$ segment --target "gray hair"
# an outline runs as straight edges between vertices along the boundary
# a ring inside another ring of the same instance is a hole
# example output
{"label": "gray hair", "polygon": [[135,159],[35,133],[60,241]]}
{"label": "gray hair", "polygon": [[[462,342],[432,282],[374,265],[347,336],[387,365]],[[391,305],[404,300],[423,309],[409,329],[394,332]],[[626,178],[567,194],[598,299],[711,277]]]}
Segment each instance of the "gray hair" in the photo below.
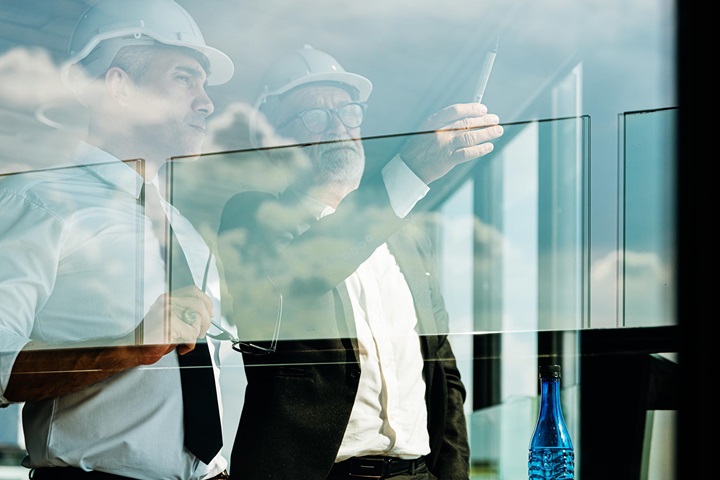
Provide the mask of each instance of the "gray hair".
{"label": "gray hair", "polygon": [[353,101],[357,101],[359,97],[359,93],[356,88],[345,83],[332,81],[318,81],[300,85],[279,95],[267,97],[266,101],[258,108],[265,116],[272,126],[276,127],[285,119],[280,116],[280,108],[284,99],[292,92],[306,87],[317,86],[329,86],[343,89],[349,93]]}

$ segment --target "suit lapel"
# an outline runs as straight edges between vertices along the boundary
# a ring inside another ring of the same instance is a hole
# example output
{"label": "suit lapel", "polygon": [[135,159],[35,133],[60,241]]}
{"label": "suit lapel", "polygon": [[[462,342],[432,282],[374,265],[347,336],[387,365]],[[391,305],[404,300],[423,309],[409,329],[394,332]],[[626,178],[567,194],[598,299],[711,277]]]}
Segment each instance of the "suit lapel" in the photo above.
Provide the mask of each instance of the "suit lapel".
{"label": "suit lapel", "polygon": [[434,351],[437,344],[437,328],[434,317],[430,285],[430,277],[433,273],[424,266],[422,253],[418,249],[418,245],[407,232],[403,229],[388,240],[388,248],[395,258],[413,297],[417,320],[416,330],[420,336],[424,357],[427,358],[428,352]]}
{"label": "suit lapel", "polygon": [[353,348],[355,359],[358,363],[360,361],[359,354],[359,347],[357,337],[357,333],[352,306],[348,290],[344,281],[335,288],[333,294],[339,297],[342,308],[342,318],[337,319],[338,323],[345,322],[342,326],[347,328],[347,336],[350,340]]}

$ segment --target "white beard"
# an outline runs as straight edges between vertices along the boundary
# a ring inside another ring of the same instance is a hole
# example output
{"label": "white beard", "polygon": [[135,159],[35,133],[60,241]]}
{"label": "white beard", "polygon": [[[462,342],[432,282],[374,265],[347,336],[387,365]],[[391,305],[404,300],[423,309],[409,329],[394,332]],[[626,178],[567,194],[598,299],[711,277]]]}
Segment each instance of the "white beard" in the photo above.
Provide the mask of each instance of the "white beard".
{"label": "white beard", "polygon": [[363,149],[353,142],[339,144],[330,142],[316,145],[312,158],[311,184],[315,186],[324,186],[328,185],[341,186],[351,190],[357,188],[364,172],[365,162]]}

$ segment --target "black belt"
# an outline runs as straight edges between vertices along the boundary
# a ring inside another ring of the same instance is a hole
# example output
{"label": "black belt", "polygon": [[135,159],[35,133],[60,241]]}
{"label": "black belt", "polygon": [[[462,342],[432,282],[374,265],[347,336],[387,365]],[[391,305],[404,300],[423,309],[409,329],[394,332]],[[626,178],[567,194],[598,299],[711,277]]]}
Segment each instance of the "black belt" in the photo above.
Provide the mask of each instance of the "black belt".
{"label": "black belt", "polygon": [[422,469],[424,472],[425,462],[425,457],[420,457],[416,459],[409,460],[393,457],[369,456],[363,457],[353,457],[341,462],[335,463],[327,479],[352,478],[357,478],[380,479],[389,478],[403,474],[414,474]]}
{"label": "black belt", "polygon": [[[137,480],[128,477],[97,471],[87,471],[74,467],[45,467],[32,470],[29,478],[35,480]],[[229,478],[227,471],[223,472],[207,480],[220,480]]]}

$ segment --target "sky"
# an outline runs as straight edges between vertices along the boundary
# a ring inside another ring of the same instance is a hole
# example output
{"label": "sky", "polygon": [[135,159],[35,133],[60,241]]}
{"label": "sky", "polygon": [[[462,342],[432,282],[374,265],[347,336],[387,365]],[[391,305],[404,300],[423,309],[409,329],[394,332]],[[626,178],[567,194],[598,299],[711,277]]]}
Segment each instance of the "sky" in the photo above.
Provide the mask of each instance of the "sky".
{"label": "sky", "polygon": [[[622,224],[621,141],[632,146],[632,138],[624,140],[620,130],[625,113],[676,107],[675,82],[675,28],[674,3],[669,0],[542,1],[458,0],[441,5],[429,0],[366,1],[353,3],[328,0],[255,2],[235,0],[179,0],[202,28],[207,43],[223,50],[233,59],[237,72],[229,83],[209,89],[217,110],[210,120],[205,151],[214,152],[247,148],[247,116],[262,70],[284,52],[308,44],[332,54],[347,70],[369,77],[374,85],[362,134],[368,138],[412,132],[425,117],[447,105],[470,100],[485,55],[499,37],[498,52],[484,99],[488,109],[516,131],[534,121],[579,114],[589,119],[587,168],[589,178],[587,215],[590,227],[589,255],[594,325],[607,326],[619,322],[618,287],[639,296],[646,290],[651,303],[667,280],[653,271],[661,271],[672,278],[672,266],[662,251],[621,251]],[[6,43],[0,53],[0,131],[5,149],[0,172],[12,172],[53,165],[71,152],[83,132],[84,112],[58,80],[58,45],[46,50],[27,32]],[[645,264],[649,274],[631,276],[645,281],[643,288],[619,284],[617,274],[624,260],[645,258],[655,254],[653,260],[628,263],[634,273]],[[657,156],[641,166],[649,171],[668,162],[668,154],[644,132],[640,150]],[[378,167],[392,155],[394,143],[368,140],[369,168]],[[46,2],[37,1],[14,5],[29,15]],[[42,28],[60,35],[73,25],[49,23]],[[657,229],[634,229],[632,224],[625,226],[636,236],[656,236]],[[513,139],[508,135],[496,142],[499,152]],[[635,203],[636,212],[643,212],[648,203]],[[556,88],[565,80],[573,92]],[[647,278],[658,278],[655,287],[648,287]],[[631,188],[646,188],[639,180]],[[650,243],[637,240],[632,247]],[[634,178],[643,178],[640,169]]]}

